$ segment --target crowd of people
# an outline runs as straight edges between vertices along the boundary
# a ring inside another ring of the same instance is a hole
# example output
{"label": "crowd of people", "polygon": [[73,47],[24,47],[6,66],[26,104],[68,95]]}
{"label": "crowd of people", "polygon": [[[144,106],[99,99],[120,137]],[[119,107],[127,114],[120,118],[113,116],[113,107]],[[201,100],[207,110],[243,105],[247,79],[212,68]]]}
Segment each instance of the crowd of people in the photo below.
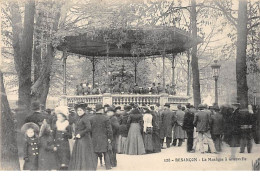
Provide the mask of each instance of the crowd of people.
{"label": "crowd of people", "polygon": [[[107,170],[117,166],[117,154],[140,155],[151,153],[159,153],[163,149],[178,146],[182,146],[187,138],[187,152],[191,153],[200,152],[220,153],[223,140],[232,147],[240,147],[240,153],[244,153],[247,146],[247,153],[252,153],[252,140],[255,139],[256,143],[259,143],[259,110],[253,109],[250,104],[247,109],[240,109],[240,104],[233,104],[232,107],[224,106],[220,108],[216,105],[210,107],[200,104],[197,109],[191,104],[177,106],[178,110],[174,111],[170,109],[171,105],[167,103],[161,106],[159,104],[153,105],[138,105],[132,103],[123,107],[110,105],[95,104],[95,109],[91,109],[86,103],[77,103],[74,108],[68,109],[68,107],[62,106],[56,107],[53,113],[48,109],[48,114],[41,111],[39,102],[33,102],[31,107],[33,111],[31,115],[27,117],[21,130],[25,134],[26,140],[24,144],[24,170],[97,170],[98,159],[103,166],[103,158]],[[205,150],[205,142],[208,146]],[[72,147],[69,142],[73,142]]]}
{"label": "crowd of people", "polygon": [[82,83],[76,86],[76,95],[96,95],[106,93],[125,94],[157,94],[166,93],[170,95],[176,95],[175,86],[170,86],[168,83],[165,88],[159,82],[157,85],[154,83],[149,87],[144,86],[140,86],[137,84],[118,83],[114,85],[111,89],[104,86],[100,85],[97,83],[96,83],[93,88],[92,85],[88,83],[84,84]]}

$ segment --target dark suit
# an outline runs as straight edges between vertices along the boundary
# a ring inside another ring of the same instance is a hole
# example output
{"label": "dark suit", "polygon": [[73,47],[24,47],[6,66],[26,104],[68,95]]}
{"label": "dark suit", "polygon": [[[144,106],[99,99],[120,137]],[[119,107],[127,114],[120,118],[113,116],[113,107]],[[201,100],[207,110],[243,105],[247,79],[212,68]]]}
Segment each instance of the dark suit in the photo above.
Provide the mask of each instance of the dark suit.
{"label": "dark suit", "polygon": [[239,119],[240,135],[240,152],[243,153],[245,149],[246,145],[247,147],[247,152],[250,153],[251,153],[252,147],[252,138],[253,140],[252,131],[254,122],[253,115],[252,113],[251,115],[247,109],[242,109],[240,110],[239,111]]}
{"label": "dark suit", "polygon": [[193,141],[194,125],[193,123],[194,119],[194,113],[189,109],[188,109],[185,114],[184,116],[183,129],[186,130],[187,136],[187,150],[188,152],[192,150],[193,145]]}
{"label": "dark suit", "polygon": [[117,144],[116,142],[118,138],[119,123],[116,116],[112,116],[111,118],[110,116],[110,121],[112,128],[113,133],[112,144],[111,142],[112,146],[112,150],[109,150],[110,161],[112,166],[115,167],[117,166],[117,161],[116,157],[117,149]]}
{"label": "dark suit", "polygon": [[166,141],[167,147],[170,147],[170,145],[172,138],[172,127],[173,125],[176,120],[175,114],[169,109],[167,109],[162,112],[161,117],[162,124],[160,134],[161,142],[162,146],[163,144],[164,137],[166,137]]}
{"label": "dark suit", "polygon": [[224,120],[222,114],[218,112],[215,112],[217,113],[213,115],[212,118],[211,130],[212,138],[214,142],[216,150],[220,152],[221,150],[221,135],[222,135],[224,131],[223,132]]}
{"label": "dark suit", "polygon": [[101,153],[103,153],[104,154],[106,169],[111,169],[111,165],[110,160],[108,153],[108,148],[109,146],[108,139],[112,140],[113,133],[112,131],[112,127],[109,118],[102,114],[98,113],[91,118],[90,118],[92,134],[92,139],[93,143],[94,151],[96,154],[96,159],[98,159],[98,155]]}

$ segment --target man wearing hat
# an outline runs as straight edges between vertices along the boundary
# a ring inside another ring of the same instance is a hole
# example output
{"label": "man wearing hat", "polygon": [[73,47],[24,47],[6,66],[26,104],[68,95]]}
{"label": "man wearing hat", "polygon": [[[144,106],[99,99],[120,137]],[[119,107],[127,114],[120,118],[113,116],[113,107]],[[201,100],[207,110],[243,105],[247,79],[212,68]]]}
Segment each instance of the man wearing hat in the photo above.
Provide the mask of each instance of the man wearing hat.
{"label": "man wearing hat", "polygon": [[191,152],[193,147],[193,142],[194,138],[193,140],[194,132],[194,123],[193,125],[194,117],[194,113],[191,109],[191,106],[189,102],[186,106],[187,109],[186,110],[184,117],[183,125],[183,129],[186,131],[187,135],[187,152]]}
{"label": "man wearing hat", "polygon": [[214,141],[215,147],[218,152],[221,152],[221,143],[222,145],[221,139],[221,135],[223,135],[224,131],[223,129],[224,125],[224,120],[223,116],[220,112],[220,110],[219,106],[215,105],[213,108],[215,112],[216,113],[212,115],[212,116],[211,133],[213,141]]}
{"label": "man wearing hat", "polygon": [[253,111],[252,110],[252,106],[250,105],[249,104],[248,109],[246,108],[239,110],[239,119],[240,137],[240,153],[244,153],[245,149],[246,146],[247,148],[247,152],[250,153],[251,153],[252,149],[253,131],[253,125],[255,124],[255,120]]}
{"label": "man wearing hat", "polygon": [[101,103],[97,103],[95,107],[96,110],[96,114],[90,118],[92,134],[92,136],[94,151],[96,155],[96,162],[98,162],[97,160],[100,153],[102,153],[104,156],[106,169],[108,170],[112,168],[111,165],[109,156],[108,151],[109,144],[111,143],[112,137],[113,136],[112,127],[108,117],[105,115],[104,114],[104,108]]}
{"label": "man wearing hat", "polygon": [[116,144],[118,137],[119,123],[116,116],[115,115],[115,109],[112,107],[108,107],[106,113],[109,118],[112,128],[113,133],[113,137],[111,141],[113,142],[111,142],[112,148],[113,149],[109,151],[110,160],[112,167],[116,167],[117,165],[116,152],[117,154],[117,142]]}
{"label": "man wearing hat", "polygon": [[205,138],[209,145],[210,149],[212,153],[217,153],[212,139],[211,137],[210,130],[210,125],[211,121],[210,118],[210,114],[208,111],[204,111],[204,107],[205,108],[201,103],[198,107],[199,109],[198,113],[195,115],[194,124],[196,126],[196,130],[198,133],[198,138],[200,146],[200,149],[201,153],[204,153],[204,145],[203,138]]}
{"label": "man wearing hat", "polygon": [[167,102],[164,106],[165,110],[162,112],[161,116],[162,126],[160,130],[161,146],[163,150],[163,145],[164,139],[166,136],[166,144],[168,149],[172,140],[172,128],[173,124],[176,120],[175,114],[170,110],[170,104],[168,103]]}
{"label": "man wearing hat", "polygon": [[48,123],[50,118],[50,117],[47,113],[43,113],[40,108],[40,104],[41,105],[39,101],[36,101],[32,102],[31,106],[31,110],[34,112],[27,117],[26,118],[24,123],[27,123],[32,122],[36,124],[40,127],[41,126],[44,119],[46,119]]}
{"label": "man wearing hat", "polygon": [[176,122],[174,122],[174,127],[173,131],[174,131],[173,141],[172,145],[175,146],[176,146],[177,142],[177,140],[179,141],[178,144],[178,146],[181,146],[183,141],[185,137],[185,132],[182,127],[183,125],[184,117],[185,113],[186,112],[182,111],[182,107],[181,104],[177,104],[179,105],[177,106],[178,110],[176,112]]}

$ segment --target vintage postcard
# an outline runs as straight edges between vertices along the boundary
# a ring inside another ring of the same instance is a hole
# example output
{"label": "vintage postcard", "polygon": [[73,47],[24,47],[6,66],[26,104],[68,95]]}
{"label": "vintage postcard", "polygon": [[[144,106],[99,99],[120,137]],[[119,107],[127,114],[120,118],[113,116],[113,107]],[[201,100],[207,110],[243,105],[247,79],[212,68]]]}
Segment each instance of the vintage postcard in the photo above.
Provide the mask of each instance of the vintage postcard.
{"label": "vintage postcard", "polygon": [[259,171],[260,167],[260,9],[260,0],[0,0],[1,12],[0,24],[1,28],[0,42],[1,46],[0,80],[1,84],[0,149],[0,171]]}

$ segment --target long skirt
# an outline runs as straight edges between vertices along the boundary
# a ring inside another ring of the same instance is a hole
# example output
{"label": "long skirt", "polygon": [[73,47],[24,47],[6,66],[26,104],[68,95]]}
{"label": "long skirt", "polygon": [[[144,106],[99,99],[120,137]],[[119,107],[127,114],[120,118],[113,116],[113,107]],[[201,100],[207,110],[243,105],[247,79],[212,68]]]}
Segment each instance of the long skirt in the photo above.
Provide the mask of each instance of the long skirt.
{"label": "long skirt", "polygon": [[117,153],[120,154],[124,153],[124,151],[126,147],[126,143],[127,137],[123,137],[122,135],[119,135],[117,145]]}
{"label": "long skirt", "polygon": [[161,152],[161,144],[160,139],[159,130],[154,130],[152,135],[153,143],[153,152],[158,153],[156,152]]}
{"label": "long skirt", "polygon": [[75,143],[73,148],[72,155],[69,167],[69,170],[82,171],[95,171],[97,167],[97,161],[96,156],[94,152],[93,147],[92,140],[89,134],[86,134],[85,136],[79,139],[76,139]]}
{"label": "long skirt", "polygon": [[141,133],[141,128],[139,123],[131,123],[126,142],[125,150],[125,154],[134,155],[140,155],[145,154],[145,151],[143,139]]}
{"label": "long skirt", "polygon": [[152,128],[150,127],[148,127],[146,131],[145,133],[144,131],[144,144],[146,152],[153,152],[153,143],[152,132]]}

